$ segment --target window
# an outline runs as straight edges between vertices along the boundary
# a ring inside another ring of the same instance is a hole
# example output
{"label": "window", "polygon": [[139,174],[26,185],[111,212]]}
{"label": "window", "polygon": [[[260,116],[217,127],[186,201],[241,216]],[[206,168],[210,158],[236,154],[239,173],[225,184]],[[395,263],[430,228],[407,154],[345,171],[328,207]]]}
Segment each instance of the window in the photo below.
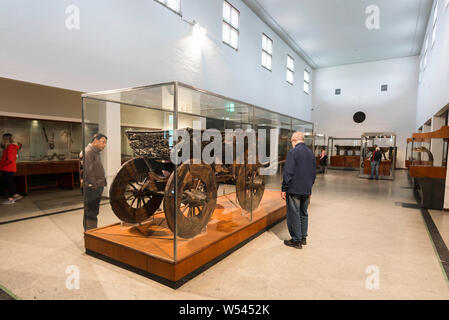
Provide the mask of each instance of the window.
{"label": "window", "polygon": [[341,95],[341,89],[335,89],[335,95]]}
{"label": "window", "polygon": [[383,92],[388,91],[388,85],[384,84],[385,85],[381,85],[381,91]]}
{"label": "window", "polygon": [[239,11],[226,1],[223,1],[223,33],[222,38],[223,42],[229,45],[233,48],[237,50],[238,48],[239,26]]}
{"label": "window", "polygon": [[428,36],[426,36],[424,44],[424,52],[422,58],[422,71],[424,71],[426,67],[427,63],[427,59],[428,43]]}
{"label": "window", "polygon": [[262,34],[262,66],[271,71],[272,69],[272,54],[273,42],[269,37],[264,34]]}
{"label": "window", "polygon": [[287,82],[293,85],[294,81],[294,59],[287,55]]}
{"label": "window", "polygon": [[310,90],[310,74],[305,68],[304,73],[304,91],[305,93],[309,94]]}
{"label": "window", "polygon": [[446,0],[445,3],[445,7],[448,8],[449,4],[449,0]]}
{"label": "window", "polygon": [[431,44],[432,49],[435,43],[436,37],[436,25],[438,14],[438,2],[437,0],[434,11],[433,24],[432,37]]}
{"label": "window", "polygon": [[180,0],[155,0],[158,2],[169,8],[177,13],[180,13]]}

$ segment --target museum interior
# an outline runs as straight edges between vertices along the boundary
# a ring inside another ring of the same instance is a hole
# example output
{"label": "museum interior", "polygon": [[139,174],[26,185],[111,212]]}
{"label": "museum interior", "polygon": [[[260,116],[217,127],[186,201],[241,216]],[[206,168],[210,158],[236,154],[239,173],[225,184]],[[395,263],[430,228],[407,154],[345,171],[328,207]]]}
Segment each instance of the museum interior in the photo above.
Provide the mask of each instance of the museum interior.
{"label": "museum interior", "polygon": [[[0,213],[0,299],[46,300],[261,299],[272,300],[419,299],[449,300],[449,173],[447,169],[449,140],[449,0],[313,0],[149,0],[45,1],[3,0],[0,12],[0,134],[2,138]],[[280,192],[294,147],[291,142],[294,132],[302,132],[316,176],[308,203],[308,235],[301,250],[283,244],[290,238],[286,203]],[[107,145],[100,148],[94,144],[103,139]],[[98,214],[98,222],[91,219],[92,210]]]}

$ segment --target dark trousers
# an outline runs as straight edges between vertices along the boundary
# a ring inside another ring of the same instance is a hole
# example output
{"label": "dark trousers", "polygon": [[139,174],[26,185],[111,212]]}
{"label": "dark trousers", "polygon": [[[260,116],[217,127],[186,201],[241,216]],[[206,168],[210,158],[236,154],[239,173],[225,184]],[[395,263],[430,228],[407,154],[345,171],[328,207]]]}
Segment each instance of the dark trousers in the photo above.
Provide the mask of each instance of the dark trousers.
{"label": "dark trousers", "polygon": [[310,195],[301,195],[291,194],[287,193],[286,199],[287,209],[287,224],[290,235],[293,241],[298,242],[307,237],[308,223],[308,213],[307,211],[309,203]]}
{"label": "dark trousers", "polygon": [[102,187],[95,189],[88,187],[84,189],[84,213],[83,222],[84,230],[86,231],[97,228],[98,222],[98,217],[101,198],[104,188]]}
{"label": "dark trousers", "polygon": [[14,178],[14,172],[1,171],[1,181],[0,185],[2,194],[5,190],[8,190],[8,197],[12,199],[15,193]]}

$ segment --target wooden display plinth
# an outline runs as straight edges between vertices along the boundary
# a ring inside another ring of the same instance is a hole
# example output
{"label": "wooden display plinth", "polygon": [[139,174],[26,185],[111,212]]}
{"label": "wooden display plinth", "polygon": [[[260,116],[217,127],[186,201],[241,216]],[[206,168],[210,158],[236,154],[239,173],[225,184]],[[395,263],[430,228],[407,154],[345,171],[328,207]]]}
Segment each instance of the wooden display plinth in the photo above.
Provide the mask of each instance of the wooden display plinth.
{"label": "wooden display plinth", "polygon": [[330,159],[330,164],[329,168],[334,169],[356,170],[358,170],[360,165],[360,156],[350,155],[343,156],[339,155],[335,155],[337,156],[331,156]]}
{"label": "wooden display plinth", "polygon": [[124,227],[119,223],[87,231],[84,236],[86,253],[140,274],[174,288],[177,288],[228,255],[278,222],[285,218],[286,212],[285,202],[280,197],[280,191],[265,190],[264,196],[258,208],[253,211],[253,218],[250,222],[250,213],[244,211],[238,206],[235,194],[218,197],[216,208],[205,231],[191,239],[178,238],[176,263],[174,259],[174,244],[173,233],[168,229],[163,212],[155,214],[153,220],[140,226],[132,226]]}

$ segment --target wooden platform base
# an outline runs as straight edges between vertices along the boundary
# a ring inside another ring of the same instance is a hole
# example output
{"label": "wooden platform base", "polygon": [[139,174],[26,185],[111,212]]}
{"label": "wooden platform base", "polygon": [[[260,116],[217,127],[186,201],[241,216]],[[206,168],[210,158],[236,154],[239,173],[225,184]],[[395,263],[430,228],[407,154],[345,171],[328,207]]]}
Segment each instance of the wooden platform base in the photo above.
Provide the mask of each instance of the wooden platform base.
{"label": "wooden platform base", "polygon": [[139,226],[132,226],[124,227],[119,223],[91,230],[84,234],[86,253],[157,281],[173,288],[177,288],[245,244],[285,218],[286,212],[285,202],[280,197],[280,191],[265,190],[264,197],[257,209],[253,211],[253,218],[250,222],[250,214],[238,207],[235,194],[231,194],[217,198],[217,206],[205,231],[191,239],[178,238],[176,262],[174,259],[174,243],[173,234],[167,227],[163,212],[156,214],[152,221]]}

